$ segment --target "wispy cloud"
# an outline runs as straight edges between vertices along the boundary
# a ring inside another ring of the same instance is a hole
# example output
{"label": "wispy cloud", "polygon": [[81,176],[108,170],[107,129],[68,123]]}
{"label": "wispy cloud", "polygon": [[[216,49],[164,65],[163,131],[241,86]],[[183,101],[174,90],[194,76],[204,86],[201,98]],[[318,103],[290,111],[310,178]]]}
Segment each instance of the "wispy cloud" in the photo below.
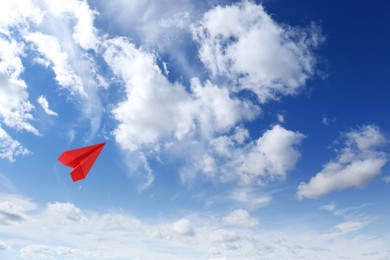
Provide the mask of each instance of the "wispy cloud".
{"label": "wispy cloud", "polygon": [[28,149],[24,147],[16,140],[15,140],[10,136],[8,134],[4,129],[0,127],[0,158],[5,159],[6,159],[11,162],[15,162],[17,156],[31,154],[31,153]]}
{"label": "wispy cloud", "polygon": [[17,191],[17,189],[10,179],[5,175],[1,173],[0,174],[0,192],[3,193],[16,193]]}
{"label": "wispy cloud", "polygon": [[334,239],[342,235],[344,235],[358,230],[363,228],[368,225],[370,221],[368,220],[349,220],[338,224],[333,227],[327,232],[321,236],[325,239]]}
{"label": "wispy cloud", "polygon": [[272,200],[272,196],[268,195],[265,195],[257,192],[253,189],[249,188],[236,188],[230,192],[230,198],[234,201],[238,202],[240,206],[241,205],[244,206],[244,205],[250,209],[258,209],[258,208],[267,206]]}
{"label": "wispy cloud", "polygon": [[45,97],[41,95],[37,100],[37,101],[41,106],[44,111],[49,115],[54,116],[58,116],[58,114],[49,108],[49,104],[46,98],[47,97]]}
{"label": "wispy cloud", "polygon": [[342,208],[339,208],[336,203],[332,202],[331,203],[321,206],[320,209],[323,210],[327,211],[335,215],[336,216],[340,216],[346,219],[352,219],[362,217],[365,215],[361,213],[361,210],[369,205],[366,204],[358,206]]}
{"label": "wispy cloud", "polygon": [[[98,72],[95,62],[89,53],[96,52],[99,39],[98,32],[94,25],[96,12],[90,9],[87,2],[74,0],[70,1],[32,1],[28,0],[21,2],[3,1],[0,5],[1,12],[0,29],[0,54],[2,58],[0,62],[0,118],[3,125],[19,130],[25,130],[39,136],[39,131],[32,125],[34,105],[30,104],[27,84],[21,77],[21,72],[25,69],[21,57],[32,60],[46,68],[53,69],[58,86],[69,90],[70,98],[81,105],[80,110],[82,115],[89,119],[91,123],[92,134],[95,134],[100,125],[102,109],[101,102],[97,92],[100,87],[104,83],[104,79]],[[41,97],[39,102],[48,114],[55,115],[48,107]]]}

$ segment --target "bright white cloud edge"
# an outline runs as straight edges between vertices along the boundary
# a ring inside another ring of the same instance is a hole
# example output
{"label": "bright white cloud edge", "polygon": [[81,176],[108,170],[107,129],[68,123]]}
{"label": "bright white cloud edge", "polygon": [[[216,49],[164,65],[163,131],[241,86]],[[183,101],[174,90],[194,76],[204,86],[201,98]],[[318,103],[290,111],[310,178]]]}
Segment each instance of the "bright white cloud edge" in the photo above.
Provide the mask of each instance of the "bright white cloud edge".
{"label": "bright white cloud edge", "polygon": [[382,168],[387,161],[387,155],[378,149],[387,142],[384,136],[376,125],[364,125],[357,129],[352,130],[344,135],[345,143],[338,155],[336,159],[332,160],[324,165],[323,169],[310,179],[308,183],[301,182],[298,187],[297,192],[298,199],[308,198],[313,199],[318,198],[334,191],[339,191],[350,188],[362,188],[373,179],[380,174]]}

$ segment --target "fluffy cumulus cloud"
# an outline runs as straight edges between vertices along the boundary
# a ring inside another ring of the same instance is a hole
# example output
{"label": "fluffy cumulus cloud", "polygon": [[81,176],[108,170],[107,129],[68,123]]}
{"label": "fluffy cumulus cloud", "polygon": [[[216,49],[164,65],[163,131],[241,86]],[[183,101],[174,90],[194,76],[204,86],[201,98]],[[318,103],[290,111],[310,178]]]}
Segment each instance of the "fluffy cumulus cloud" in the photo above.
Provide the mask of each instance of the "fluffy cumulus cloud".
{"label": "fluffy cumulus cloud", "polygon": [[193,26],[193,36],[199,45],[199,57],[214,77],[221,76],[230,79],[233,84],[238,86],[238,90],[248,89],[256,93],[261,102],[277,98],[282,95],[291,95],[296,93],[314,73],[316,60],[313,51],[323,39],[317,27],[313,26],[307,29],[284,26],[275,22],[262,6],[249,1],[243,2],[225,7],[217,6],[205,13],[202,20],[197,24]]}
{"label": "fluffy cumulus cloud", "polygon": [[25,0],[23,1],[2,1],[0,4],[0,32],[8,37],[13,33],[9,30],[13,28],[18,29],[26,26],[28,22],[36,23],[41,21],[41,13],[39,9],[37,9],[32,0]]}
{"label": "fluffy cumulus cloud", "polygon": [[259,224],[258,220],[252,217],[247,211],[242,209],[238,209],[233,211],[223,218],[223,221],[227,224],[231,225],[235,225],[242,226],[251,227],[259,225]]}
{"label": "fluffy cumulus cloud", "polygon": [[[160,65],[161,59],[157,54],[138,47],[127,38],[101,36],[93,21],[99,13],[91,8],[86,1],[26,1],[26,5],[12,4],[3,4],[8,13],[6,18],[2,17],[2,29],[5,33],[2,40],[4,56],[0,68],[4,68],[2,81],[6,100],[13,100],[14,108],[2,102],[5,108],[0,110],[5,125],[39,134],[38,130],[31,125],[33,107],[28,100],[27,85],[18,77],[24,69],[21,60],[22,54],[28,53],[36,64],[43,65],[43,69],[51,69],[59,88],[65,89],[70,98],[81,102],[81,114],[90,119],[92,134],[98,131],[103,110],[98,88],[109,85],[99,72],[96,59],[100,54],[115,78],[111,83],[122,84],[124,97],[109,109],[117,123],[112,133],[116,141],[126,154],[125,158],[133,158],[127,163],[134,172],[145,171],[145,181],[138,189],[142,190],[151,186],[154,180],[153,169],[149,164],[150,156],[165,152],[177,155],[184,149],[189,162],[181,171],[182,180],[191,179],[195,172],[201,172],[221,180],[229,180],[228,171],[234,171],[233,177],[238,178],[245,184],[264,183],[274,180],[283,180],[287,172],[293,169],[300,154],[296,147],[304,136],[276,125],[256,141],[252,140],[244,124],[257,118],[262,112],[259,106],[237,94],[237,89],[247,88],[255,92],[263,102],[281,95],[295,93],[314,72],[315,60],[311,51],[320,41],[321,37],[316,30],[291,28],[278,25],[264,10],[261,5],[245,2],[224,7],[217,6],[203,15],[193,10],[196,5],[190,1],[173,6],[174,15],[156,17],[148,24],[141,19],[132,21],[140,34],[139,39],[142,45],[153,46],[143,32],[150,34],[148,26],[187,31],[191,27],[193,38],[199,45],[199,56],[214,77],[208,80],[194,77],[186,84],[168,79],[166,62]],[[136,13],[142,10],[155,13],[159,4],[149,5],[148,1],[129,4],[125,0],[114,4],[106,3],[102,18],[116,11],[119,4]],[[274,46],[272,54],[279,53],[271,60],[263,48],[253,48],[253,43],[259,40],[265,48]],[[47,114],[55,116],[56,112],[51,110],[45,97],[41,96],[37,100]],[[229,82],[220,83],[216,78],[221,75],[229,78]],[[249,56],[242,53],[244,49],[255,53]],[[184,38],[194,47],[191,37]],[[231,17],[226,24],[222,22],[227,16]],[[199,4],[201,11],[208,6]],[[254,71],[253,66],[261,68]]]}
{"label": "fluffy cumulus cloud", "polygon": [[[195,150],[189,155],[188,151],[184,154],[192,158],[192,163],[186,168],[182,169],[181,176],[182,180],[186,183],[197,177],[194,173],[202,173],[211,178],[216,179],[222,183],[237,182],[248,187],[262,185],[277,181],[283,181],[289,171],[293,170],[300,156],[298,147],[304,138],[303,134],[286,129],[279,125],[274,125],[263,133],[257,140],[250,140],[246,135],[246,130],[241,127],[237,127],[233,133],[219,135],[206,141],[204,145],[191,147],[191,151]],[[269,198],[263,197],[250,199],[254,201],[248,202],[255,208],[269,202]],[[246,195],[241,196],[238,197],[246,201]]]}
{"label": "fluffy cumulus cloud", "polygon": [[184,218],[177,221],[172,224],[172,229],[180,235],[185,236],[190,236],[190,237],[195,235],[195,233],[191,223],[189,220]]}
{"label": "fluffy cumulus cloud", "polygon": [[[162,70],[166,71],[166,64],[159,65],[158,56],[142,48],[123,37],[106,38],[102,43],[102,51],[104,59],[115,76],[123,84],[124,98],[111,110],[118,123],[113,133],[118,144],[126,152],[139,159],[133,165],[139,165],[147,172],[149,185],[153,182],[152,169],[149,164],[150,154],[169,152],[179,156],[181,149],[190,163],[179,172],[184,183],[192,179],[198,171],[225,181],[229,179],[228,171],[233,171],[245,184],[264,183],[271,180],[283,180],[287,172],[293,169],[300,155],[296,147],[304,137],[301,133],[288,130],[278,125],[269,130],[256,142],[252,141],[248,131],[242,124],[258,117],[261,111],[260,107],[252,102],[237,95],[237,91],[244,88],[250,89],[257,94],[262,102],[284,95],[296,93],[315,72],[315,59],[312,51],[323,38],[314,26],[310,29],[302,29],[279,25],[273,21],[260,5],[245,1],[241,3],[223,7],[218,6],[205,13],[199,22],[192,22],[193,39],[199,44],[199,56],[214,77],[203,82],[196,77],[192,78],[188,86],[172,81]],[[126,7],[131,13],[144,8],[149,9],[144,1]],[[108,7],[108,13],[117,12],[112,8],[125,2],[104,5]],[[216,84],[218,76],[227,76],[230,81]],[[136,19],[131,21],[137,26],[141,22]],[[141,44],[145,43],[145,38],[140,36]],[[180,28],[189,28],[187,22]],[[171,24],[166,20],[165,24],[170,28]]]}
{"label": "fluffy cumulus cloud", "polygon": [[322,170],[310,179],[308,183],[301,182],[298,187],[297,194],[299,199],[306,198],[314,199],[325,195],[330,192],[343,190],[349,188],[361,188],[378,175],[387,161],[387,155],[378,149],[385,144],[386,140],[384,136],[376,126],[372,125],[366,125],[349,132],[344,135],[345,141],[345,145],[338,154],[337,158],[325,164]]}
{"label": "fluffy cumulus cloud", "polygon": [[115,136],[119,144],[132,152],[144,145],[154,144],[161,139],[165,138],[174,137],[179,140],[197,129],[207,134],[215,132],[228,130],[240,121],[253,118],[257,113],[256,107],[250,103],[231,98],[227,89],[216,86],[208,82],[204,86],[195,78],[191,84],[191,93],[186,91],[184,87],[177,83],[170,83],[157,65],[155,56],[149,53],[140,50],[123,38],[115,38],[105,42],[106,50],[104,56],[106,61],[110,66],[114,74],[124,81],[125,85],[126,99],[120,103],[113,111],[115,118],[119,121],[119,125],[115,131]]}
{"label": "fluffy cumulus cloud", "polygon": [[126,99],[120,103],[113,111],[115,118],[120,122],[115,132],[115,138],[122,147],[131,151],[138,149],[140,145],[147,144],[153,144],[162,136],[175,134],[179,137],[183,136],[191,130],[192,125],[190,120],[183,108],[190,98],[182,86],[170,84],[167,79],[163,76],[155,61],[154,55],[139,50],[132,44],[123,38],[117,38],[105,42],[106,50],[104,56],[106,61],[110,66],[114,74],[115,74],[126,83]]}
{"label": "fluffy cumulus cloud", "polygon": [[[257,140],[250,140],[246,129],[242,127],[236,127],[231,133],[219,135],[210,139],[203,146],[196,148],[201,151],[193,155],[193,164],[187,168],[185,168],[181,174],[182,180],[186,182],[196,177],[190,172],[200,172],[205,174],[209,177],[215,178],[222,183],[226,183],[234,181],[248,187],[267,184],[276,181],[283,181],[289,171],[293,170],[300,156],[298,146],[304,138],[303,134],[286,129],[279,125],[274,125],[263,133]],[[259,196],[258,198],[248,190],[242,189],[230,197],[249,205],[256,208],[266,204],[270,201],[270,197],[266,196]]]}
{"label": "fluffy cumulus cloud", "polygon": [[233,169],[239,179],[241,179],[244,184],[249,184],[255,183],[264,184],[271,181],[280,180],[284,180],[287,172],[293,169],[300,156],[300,154],[297,147],[303,139],[304,135],[298,132],[288,130],[279,125],[275,125],[270,129],[264,132],[262,136],[258,138],[258,140],[249,144],[240,150],[238,154],[233,154],[232,161],[227,164],[229,168]]}
{"label": "fluffy cumulus cloud", "polygon": [[[132,152],[148,147],[150,148],[161,145],[161,143],[177,142],[193,138],[208,139],[219,133],[227,132],[241,122],[253,119],[259,113],[259,109],[249,101],[241,100],[234,98],[227,88],[217,86],[209,82],[201,83],[196,77],[192,80],[188,91],[184,86],[178,83],[171,83],[157,66],[156,57],[152,54],[138,49],[124,38],[115,38],[104,41],[104,58],[114,74],[124,82],[126,98],[114,108],[113,113],[119,123],[114,133],[117,142],[125,150]],[[202,155],[206,169],[212,171],[212,159]]]}
{"label": "fluffy cumulus cloud", "polygon": [[55,218],[60,219],[67,220],[73,222],[87,222],[86,218],[79,208],[75,207],[73,204],[69,203],[64,203],[54,202],[56,203],[51,203],[47,205],[46,214],[50,215]]}
{"label": "fluffy cumulus cloud", "polygon": [[[256,142],[247,142],[249,134],[247,129],[237,126],[238,123],[250,120],[257,116],[260,112],[259,108],[248,101],[236,99],[227,88],[217,86],[209,82],[202,84],[198,79],[194,78],[188,91],[181,85],[177,83],[170,83],[157,66],[154,55],[140,50],[123,38],[117,38],[105,41],[105,60],[110,66],[114,74],[124,82],[126,98],[112,111],[119,124],[114,132],[116,140],[123,149],[132,152],[145,148],[159,147],[163,144],[184,143],[190,139],[204,144],[190,150],[199,152],[189,155],[192,159],[194,166],[183,170],[182,179],[191,178],[191,172],[198,171],[208,174],[228,172],[224,169],[234,170],[243,182],[249,184],[256,180],[264,183],[270,180],[283,180],[287,171],[293,169],[300,153],[294,148],[303,140],[303,135],[297,132],[290,131],[278,125],[269,130]],[[143,154],[141,156],[145,170],[150,169]]]}

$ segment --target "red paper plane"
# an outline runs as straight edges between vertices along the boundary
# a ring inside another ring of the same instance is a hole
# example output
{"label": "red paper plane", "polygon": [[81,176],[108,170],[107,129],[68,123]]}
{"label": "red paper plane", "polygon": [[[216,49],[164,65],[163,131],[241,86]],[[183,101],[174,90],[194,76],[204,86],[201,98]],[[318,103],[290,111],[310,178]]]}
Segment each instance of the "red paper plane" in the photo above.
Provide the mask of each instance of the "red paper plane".
{"label": "red paper plane", "polygon": [[58,159],[61,163],[65,165],[73,168],[70,174],[72,178],[73,182],[78,181],[85,178],[102,150],[105,144],[106,143],[97,144],[76,149],[63,152],[62,154]]}

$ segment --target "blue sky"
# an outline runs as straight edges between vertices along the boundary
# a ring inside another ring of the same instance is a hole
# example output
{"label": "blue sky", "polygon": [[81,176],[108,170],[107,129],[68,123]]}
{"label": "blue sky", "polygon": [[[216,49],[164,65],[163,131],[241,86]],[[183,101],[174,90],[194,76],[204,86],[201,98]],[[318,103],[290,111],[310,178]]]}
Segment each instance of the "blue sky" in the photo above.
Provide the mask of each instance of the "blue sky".
{"label": "blue sky", "polygon": [[[0,2],[0,259],[342,259],[390,259],[390,213],[388,202],[390,181],[388,100],[390,96],[388,71],[390,58],[389,3],[383,0],[374,3],[300,0],[296,1],[156,1],[142,0],[94,1],[9,0]],[[107,144],[86,179],[73,183],[69,175],[71,169],[56,161],[63,151],[102,142]]]}

